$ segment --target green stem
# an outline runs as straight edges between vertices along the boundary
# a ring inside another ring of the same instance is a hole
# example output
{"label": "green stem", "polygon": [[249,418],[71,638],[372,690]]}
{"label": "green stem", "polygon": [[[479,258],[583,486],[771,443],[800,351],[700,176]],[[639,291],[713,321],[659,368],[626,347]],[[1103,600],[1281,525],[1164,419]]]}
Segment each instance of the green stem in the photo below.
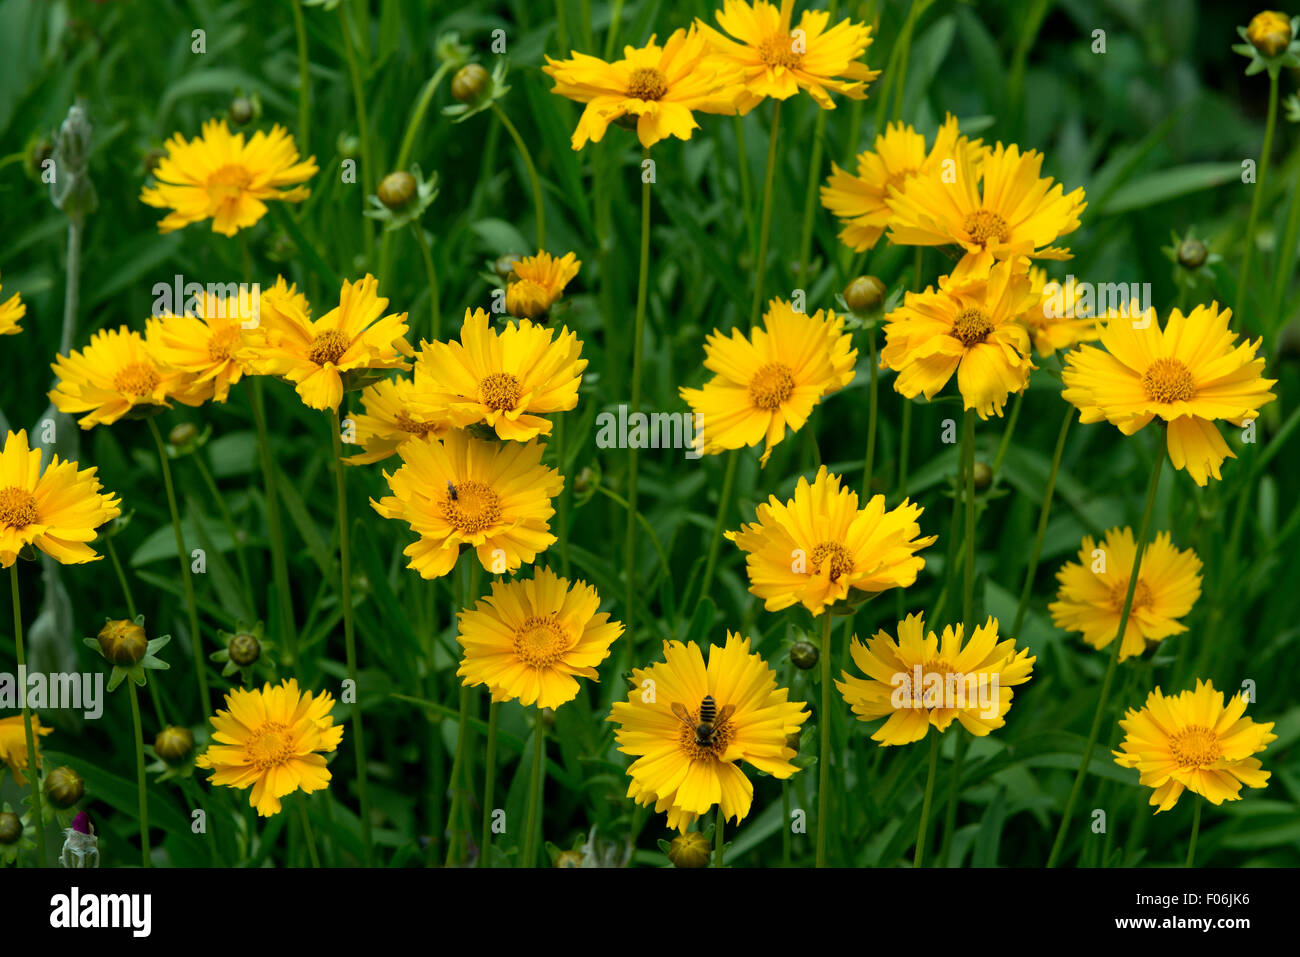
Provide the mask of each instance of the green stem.
{"label": "green stem", "polygon": [[747,248],[753,249],[756,241],[756,234],[752,211],[752,189],[747,149],[745,143],[743,116],[733,117],[737,149],[737,160],[741,192],[741,200],[746,230]]}
{"label": "green stem", "polygon": [[906,491],[912,412],[912,404],[910,400],[904,399],[900,427],[900,438],[898,488],[897,494],[903,495]]}
{"label": "green stem", "polygon": [[725,839],[724,837],[725,825],[725,819],[720,805],[716,813],[715,826],[715,834],[714,867],[719,868],[724,868]]}
{"label": "green stem", "polygon": [[818,773],[818,803],[816,865],[820,869],[827,866],[827,846],[829,835],[830,759],[830,736],[832,633],[832,617],[828,608],[822,611],[822,628],[820,653],[821,671],[821,701],[818,719],[820,726],[819,732]]}
{"label": "green stem", "polygon": [[237,532],[233,518],[226,503],[225,497],[221,493],[214,477],[204,461],[201,450],[196,450],[191,456],[208,490],[222,517],[223,522],[236,550],[236,558],[245,595],[251,595],[252,591],[243,542]]}
{"label": "green stem", "polygon": [[991,470],[994,481],[1000,475],[1002,465],[1012,440],[1027,391],[1027,387],[1017,394],[1007,419],[1007,423],[1000,441]]}
{"label": "green stem", "polygon": [[359,688],[352,593],[350,551],[350,526],[347,507],[345,469],[342,457],[341,424],[337,409],[331,413],[331,433],[333,448],[333,459],[337,489],[337,513],[339,529],[340,572],[347,672],[356,698],[352,708],[352,726],[356,759],[356,781],[360,807],[360,818],[365,867],[371,866],[373,854],[368,786],[368,771]]}
{"label": "green stem", "polygon": [[957,736],[944,821],[944,833],[938,858],[942,867],[950,867],[950,850],[954,840],[956,827],[956,812],[959,800],[962,767],[969,746],[970,736],[962,733],[962,728],[954,724],[954,732]]}
{"label": "green stem", "polygon": [[734,488],[739,456],[739,452],[733,451],[726,455],[728,459],[719,500],[718,511],[709,545],[709,549],[696,607],[700,604],[708,593],[713,579]]}
{"label": "green stem", "polygon": [[535,866],[537,836],[544,784],[545,749],[544,745],[545,729],[542,721],[540,709],[537,709],[534,724],[534,751],[530,777],[524,850],[521,862],[523,867],[530,868]]}
{"label": "green stem", "polygon": [[209,692],[193,583],[191,573],[189,552],[185,544],[170,466],[164,441],[154,418],[148,418],[148,424],[156,445],[171,516],[177,553],[180,564],[188,614],[191,637],[191,644],[197,678],[201,715],[209,714]]}
{"label": "green stem", "polygon": [[297,663],[297,630],[290,588],[285,544],[280,514],[279,495],[275,467],[272,455],[265,411],[265,397],[261,378],[254,376],[252,380],[250,401],[258,435],[259,454],[263,476],[265,501],[271,546],[271,555],[274,587],[278,595],[281,621],[280,632],[285,643],[286,658],[285,665],[290,668]]}
{"label": "green stem", "polygon": [[151,867],[146,778],[142,727],[137,689],[134,680],[128,678],[126,682],[129,693],[135,742],[139,823],[141,841],[142,867],[147,868]]}
{"label": "green stem", "polygon": [[606,40],[603,57],[607,61],[611,60],[615,49],[619,26],[622,20],[622,12],[625,0],[614,0]]}
{"label": "green stem", "polygon": [[[641,206],[640,256],[636,308],[633,335],[633,360],[630,411],[633,415],[639,412],[641,401],[643,347],[648,289],[650,221],[650,184],[643,175]],[[633,655],[635,648],[635,621],[634,600],[636,592],[636,516],[638,504],[638,449],[635,443],[629,443],[628,456],[627,512],[625,538],[625,562],[626,600],[625,604],[626,654]],[[650,154],[647,148],[643,154],[647,160]]]}
{"label": "green stem", "polygon": [[1072,406],[1068,406],[1059,432],[1051,467],[1043,495],[1043,500],[1034,542],[1014,620],[1010,633],[1011,638],[1018,638],[1027,610],[1041,554],[1063,451],[1075,411]]}
{"label": "green stem", "polygon": [[489,718],[485,759],[485,776],[481,840],[479,851],[478,867],[487,867],[488,849],[491,845],[493,808],[498,730],[498,701],[489,701]]}
{"label": "green stem", "polygon": [[[810,270],[810,262],[815,208],[818,192],[817,188],[823,151],[826,120],[826,111],[819,108],[815,122],[812,147],[809,159],[809,171],[805,199],[799,253],[799,262],[798,287],[803,289]],[[831,20],[835,18],[832,5]]]}
{"label": "green stem", "polygon": [[763,299],[770,232],[772,197],[781,107],[781,100],[774,100],[765,173],[763,201],[760,228],[759,248],[755,271],[756,275],[754,294],[751,309],[750,323],[751,327],[757,326],[760,318]]}
{"label": "green stem", "polygon": [[1189,868],[1194,865],[1195,853],[1200,825],[1203,801],[1199,800],[1194,800],[1193,821],[1190,836],[1187,854],[1184,866]]}
{"label": "green stem", "polygon": [[[47,863],[45,840],[45,829],[42,813],[39,774],[39,761],[32,721],[32,716],[25,699],[22,710],[27,758],[27,778],[30,786],[31,804],[36,823],[36,828],[38,867],[45,867]],[[17,668],[24,673],[26,666],[17,561],[10,568],[11,588]]]}
{"label": "green stem", "polygon": [[936,730],[929,729],[930,749],[928,771],[914,857],[914,869],[923,868],[925,851],[928,838],[928,827],[937,767],[937,762],[940,744],[939,734]]}
{"label": "green stem", "polygon": [[299,119],[298,128],[298,146],[302,155],[310,155],[309,145],[310,141],[309,129],[310,113],[310,85],[308,51],[302,5],[301,0],[292,0],[292,8],[296,33],[299,77],[298,108]]}
{"label": "green stem", "polygon": [[873,474],[877,424],[878,394],[878,366],[876,354],[875,329],[873,328],[868,331],[868,339],[870,370],[868,428],[866,451],[864,461],[862,489],[862,501],[867,501],[871,494],[871,483]]}
{"label": "green stem", "polygon": [[463,785],[465,754],[467,748],[470,701],[470,688],[462,683],[459,695],[457,742],[450,779],[452,795],[447,827],[448,839],[447,867],[461,866],[462,860],[459,852],[462,838],[460,827],[460,811],[463,801],[463,793],[466,789]]}
{"label": "green stem", "polygon": [[307,807],[307,794],[300,795],[297,802],[300,814],[301,826],[307,847],[312,868],[319,869],[320,865],[318,850],[309,818]]}
{"label": "green stem", "polygon": [[1292,271],[1289,267],[1294,263],[1294,252],[1300,232],[1300,198],[1296,194],[1297,190],[1293,188],[1290,205],[1281,243],[1278,247],[1278,259],[1275,269],[1275,279],[1270,302],[1268,330],[1269,334],[1264,351],[1271,351],[1272,342],[1283,316],[1282,303],[1289,281],[1292,277]]}
{"label": "green stem", "polygon": [[543,197],[540,181],[530,150],[516,128],[498,104],[494,102],[491,109],[514,141],[524,161],[528,174],[533,195],[536,219],[536,230],[538,251],[545,250],[545,217]]}
{"label": "green stem", "polygon": [[[556,501],[557,546],[559,554],[562,578],[569,576],[568,534],[571,482],[566,481],[560,491]],[[563,474],[566,468],[565,443],[565,416],[561,413],[555,417],[552,440],[555,446],[556,466]]]}
{"label": "green stem", "polygon": [[1164,448],[1156,450],[1156,462],[1151,475],[1144,511],[1137,540],[1134,561],[1129,578],[1119,624],[1084,753],[1069,796],[1047,864],[1048,869],[1055,866],[1063,848],[1067,828],[1094,750],[1127,627],[1144,552],[1147,542],[1159,479],[1166,456]]}
{"label": "green stem", "polygon": [[[373,183],[374,172],[371,162],[372,152],[364,91],[351,30],[344,7],[341,3],[338,9],[341,31],[357,116],[361,153],[364,196],[368,197],[374,192]],[[369,220],[363,219],[361,225],[365,254],[369,261],[373,251],[373,233]]]}
{"label": "green stem", "polygon": [[1269,166],[1277,113],[1279,70],[1272,68],[1268,70],[1270,83],[1267,119],[1262,153],[1259,166],[1259,175],[1256,181],[1244,241],[1245,245],[1236,300],[1233,310],[1239,321],[1245,321],[1242,312],[1247,300],[1249,281],[1255,244],[1255,230]]}
{"label": "green stem", "polygon": [[411,227],[416,236],[416,240],[422,256],[430,298],[430,323],[431,341],[440,340],[441,324],[439,284],[430,246],[423,229],[419,224],[412,222]]}
{"label": "green stem", "polygon": [[962,615],[966,640],[970,641],[974,630],[973,607],[975,553],[975,513],[974,476],[975,453],[974,420],[974,409],[965,411],[963,446],[965,497],[965,559],[963,568]]}

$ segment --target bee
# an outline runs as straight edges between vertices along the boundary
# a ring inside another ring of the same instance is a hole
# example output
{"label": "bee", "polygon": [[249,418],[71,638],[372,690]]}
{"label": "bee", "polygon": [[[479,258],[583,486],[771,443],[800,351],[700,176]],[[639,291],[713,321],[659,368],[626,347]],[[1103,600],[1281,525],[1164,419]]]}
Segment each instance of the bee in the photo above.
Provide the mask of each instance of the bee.
{"label": "bee", "polygon": [[447,483],[447,492],[449,499],[453,502],[458,502],[458,492],[452,481],[448,480]]}
{"label": "bee", "polygon": [[712,695],[706,695],[700,703],[698,723],[692,720],[685,706],[679,703],[672,703],[671,709],[676,717],[694,732],[696,746],[707,749],[713,746],[717,727],[726,723],[736,708],[732,705],[726,705],[719,710]]}

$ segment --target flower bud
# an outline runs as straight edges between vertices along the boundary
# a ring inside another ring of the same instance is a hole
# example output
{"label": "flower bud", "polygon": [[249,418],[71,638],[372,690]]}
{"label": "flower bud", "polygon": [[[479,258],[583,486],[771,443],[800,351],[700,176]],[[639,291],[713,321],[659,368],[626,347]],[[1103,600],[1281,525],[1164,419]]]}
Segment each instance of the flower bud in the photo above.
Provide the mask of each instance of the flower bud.
{"label": "flower bud", "polygon": [[67,766],[61,766],[50,771],[46,778],[44,789],[47,798],[58,808],[67,809],[76,804],[85,794],[84,782],[74,769]]}
{"label": "flower bud", "polygon": [[360,157],[361,143],[360,138],[353,134],[341,132],[336,139],[336,149],[340,156],[345,159],[356,159]]}
{"label": "flower bud", "polygon": [[693,831],[678,835],[672,840],[668,855],[671,862],[678,868],[702,868],[708,866],[711,856],[710,844],[703,834],[697,831]]}
{"label": "flower bud", "polygon": [[552,866],[555,868],[582,868],[583,857],[580,852],[572,850],[568,850],[557,855]]}
{"label": "flower bud", "polygon": [[471,104],[479,100],[488,89],[491,79],[487,70],[482,66],[476,63],[470,63],[460,69],[453,78],[451,88],[452,96],[459,102],[465,104]]}
{"label": "flower bud", "polygon": [[248,667],[254,664],[259,659],[261,652],[260,644],[255,636],[246,632],[241,632],[232,637],[228,646],[230,660],[240,667]]}
{"label": "flower bud", "polygon": [[574,494],[581,495],[585,494],[593,485],[597,480],[597,476],[594,470],[589,466],[584,466],[575,477],[573,485]]}
{"label": "flower bud", "polygon": [[147,652],[148,640],[144,629],[134,621],[124,620],[108,621],[97,636],[98,643],[106,659],[116,665],[128,667],[141,661]]}
{"label": "flower bud", "polygon": [[802,670],[809,670],[815,667],[819,660],[819,652],[816,646],[806,641],[797,641],[790,647],[790,661],[798,668]]}
{"label": "flower bud", "polygon": [[171,429],[168,436],[168,443],[174,447],[179,448],[185,447],[197,439],[199,432],[198,428],[192,423],[179,423]]}
{"label": "flower bud", "polygon": [[418,188],[418,184],[414,176],[404,170],[387,174],[379,184],[376,192],[379,199],[387,209],[397,210],[406,206],[415,198]]}
{"label": "flower bud", "polygon": [[157,756],[168,765],[178,765],[184,763],[190,756],[194,747],[194,735],[188,728],[179,726],[169,726],[161,730],[156,737],[154,743],[154,751]]}
{"label": "flower bud", "polygon": [[1265,57],[1276,57],[1286,50],[1292,41],[1292,32],[1289,18],[1283,13],[1276,11],[1262,11],[1251,19],[1246,32],[1248,41]]}
{"label": "flower bud", "polygon": [[885,298],[886,287],[881,280],[873,276],[860,276],[852,281],[843,291],[843,297],[847,305],[855,312],[866,312],[878,307]]}
{"label": "flower bud", "polygon": [[254,119],[254,105],[247,97],[240,96],[232,100],[228,109],[228,116],[231,123],[238,126],[246,125]]}
{"label": "flower bud", "polygon": [[1180,265],[1187,270],[1197,270],[1206,262],[1208,254],[1206,246],[1200,240],[1189,238],[1181,241],[1177,248],[1177,258]]}
{"label": "flower bud", "polygon": [[974,489],[981,490],[987,488],[991,483],[993,474],[990,466],[984,462],[978,461],[974,465],[973,481]]}
{"label": "flower bud", "polygon": [[13,812],[2,812],[0,816],[0,845],[11,845],[15,843],[21,838],[23,829],[21,819]]}

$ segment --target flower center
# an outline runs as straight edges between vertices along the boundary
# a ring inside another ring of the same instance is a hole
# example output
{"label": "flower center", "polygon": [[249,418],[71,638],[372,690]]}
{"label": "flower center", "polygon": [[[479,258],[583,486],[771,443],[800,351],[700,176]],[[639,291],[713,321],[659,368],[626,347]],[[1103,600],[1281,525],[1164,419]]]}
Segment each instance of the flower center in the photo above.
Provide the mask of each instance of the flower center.
{"label": "flower center", "polygon": [[263,772],[282,765],[289,759],[293,752],[292,741],[288,727],[278,722],[268,721],[253,732],[244,745],[245,754],[250,763],[259,771]]}
{"label": "flower center", "polygon": [[417,435],[423,437],[436,428],[436,424],[432,422],[418,422],[404,409],[399,409],[395,416],[395,423],[400,431]]}
{"label": "flower center", "polygon": [[[1131,616],[1141,608],[1149,606],[1152,600],[1151,588],[1140,577],[1135,589],[1130,612]],[[1124,579],[1111,586],[1110,601],[1115,611],[1122,612],[1123,606],[1127,593],[1128,579]]]}
{"label": "flower center", "polygon": [[794,378],[789,368],[782,363],[772,362],[761,367],[754,375],[749,385],[749,392],[752,402],[757,408],[767,411],[773,411],[779,408],[791,395],[795,386]]}
{"label": "flower center", "polygon": [[[721,721],[715,720],[711,726],[711,732],[707,734],[708,746],[700,745],[698,730],[700,719],[700,710],[696,709],[689,712],[691,725],[679,721],[679,746],[689,760],[719,760],[737,733],[730,717]],[[715,716],[721,712],[721,707],[715,704]]]}
{"label": "flower center", "polygon": [[242,165],[234,164],[226,164],[209,175],[207,182],[207,188],[209,195],[219,200],[229,201],[237,198],[248,186],[253,178],[250,171]]}
{"label": "flower center", "polygon": [[452,486],[453,491],[447,489],[442,505],[444,517],[463,535],[473,535],[493,525],[501,519],[501,509],[498,496],[491,488],[477,481],[466,480]]}
{"label": "flower center", "polygon": [[558,623],[558,613],[552,612],[544,616],[529,617],[515,634],[514,649],[520,661],[531,667],[542,668],[552,665],[561,660],[564,654],[572,645],[570,634]]}
{"label": "flower center", "polygon": [[820,571],[824,569],[829,578],[833,581],[852,571],[854,566],[853,557],[846,547],[836,542],[826,541],[818,544],[813,550],[811,558],[813,571]]}
{"label": "flower center", "polygon": [[629,79],[628,96],[636,99],[658,101],[668,92],[668,85],[666,76],[656,68],[640,68],[633,71]]}
{"label": "flower center", "polygon": [[508,373],[492,373],[479,382],[479,391],[481,400],[486,407],[497,411],[510,411],[516,407],[520,396],[520,383],[516,377]]}
{"label": "flower center", "polygon": [[968,214],[965,220],[964,227],[972,242],[985,246],[992,240],[998,243],[1006,242],[1009,237],[1010,233],[1007,223],[999,214],[988,210],[981,209]]}
{"label": "flower center", "polygon": [[228,326],[212,334],[208,342],[208,352],[210,361],[216,363],[230,359],[232,350],[240,338],[240,333],[238,328],[234,326]]}
{"label": "flower center", "polygon": [[341,331],[336,329],[329,329],[315,336],[310,347],[308,354],[308,360],[320,366],[330,363],[336,364],[349,347],[350,343],[349,337]]}
{"label": "flower center", "polygon": [[38,518],[36,499],[30,492],[22,488],[11,486],[0,490],[0,526],[7,526],[19,530],[37,522]]}
{"label": "flower center", "polygon": [[971,347],[984,341],[993,328],[993,324],[989,316],[981,310],[975,307],[969,307],[960,311],[954,320],[951,335],[966,347]]}
{"label": "flower center", "polygon": [[796,52],[794,39],[788,34],[775,34],[765,38],[760,45],[759,51],[761,62],[770,67],[783,67],[787,69],[797,69],[802,65],[803,51]]}
{"label": "flower center", "polygon": [[1142,376],[1142,384],[1149,398],[1154,401],[1167,404],[1179,401],[1188,401],[1195,397],[1196,391],[1195,381],[1190,371],[1184,363],[1175,358],[1161,358],[1155,360]]}
{"label": "flower center", "polygon": [[146,363],[138,362],[126,365],[117,372],[114,381],[115,389],[120,393],[131,396],[144,396],[150,394],[159,382],[159,376],[153,367]]}
{"label": "flower center", "polygon": [[1181,768],[1206,768],[1214,765],[1222,755],[1222,750],[1217,734],[1206,726],[1192,725],[1179,730],[1170,737],[1170,748],[1175,759]]}

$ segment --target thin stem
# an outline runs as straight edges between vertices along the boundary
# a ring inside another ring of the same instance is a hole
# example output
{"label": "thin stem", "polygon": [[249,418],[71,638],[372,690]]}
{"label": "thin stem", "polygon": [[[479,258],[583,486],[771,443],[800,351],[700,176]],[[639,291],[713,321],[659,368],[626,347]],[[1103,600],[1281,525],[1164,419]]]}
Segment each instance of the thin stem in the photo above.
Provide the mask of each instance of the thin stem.
{"label": "thin stem", "polygon": [[1156,462],[1151,475],[1144,511],[1137,540],[1135,554],[1119,624],[1084,753],[1069,796],[1047,864],[1048,868],[1055,867],[1063,848],[1066,831],[1095,747],[1126,631],[1144,552],[1147,542],[1159,479],[1166,454],[1162,447],[1156,451]]}
{"label": "thin stem", "polygon": [[974,629],[973,612],[975,549],[975,513],[974,476],[975,450],[974,425],[974,410],[966,410],[965,415],[963,445],[965,497],[965,559],[963,569],[962,614],[966,640],[969,641]]}
{"label": "thin stem", "polygon": [[1003,432],[992,466],[991,471],[995,479],[1000,474],[1002,465],[1011,443],[1026,394],[1028,390],[1025,388],[1017,394],[1007,419],[1007,424]]}
{"label": "thin stem", "polygon": [[[559,553],[562,577],[567,577],[569,573],[568,542],[568,532],[571,482],[566,481],[561,488],[556,501],[557,548]],[[565,441],[565,416],[561,413],[554,418],[552,441],[555,447],[556,465],[563,475],[566,470]]]}
{"label": "thin stem", "polygon": [[959,801],[961,774],[964,761],[971,737],[962,733],[963,728],[954,724],[954,732],[957,736],[944,821],[944,833],[939,855],[940,866],[946,867],[950,866],[950,851],[955,834],[956,812]]}
{"label": "thin stem", "polygon": [[489,705],[489,718],[485,759],[485,777],[481,839],[478,862],[479,867],[487,866],[488,849],[491,844],[494,793],[498,728],[498,702],[492,700]]}
{"label": "thin stem", "polygon": [[534,867],[537,847],[537,836],[544,784],[545,746],[544,748],[545,730],[542,720],[540,709],[537,709],[534,724],[534,746],[533,761],[531,769],[527,810],[525,841],[521,863],[523,867],[530,868]]}
{"label": "thin stem", "polygon": [[463,862],[459,852],[461,843],[460,814],[465,788],[463,784],[465,753],[467,749],[470,700],[470,688],[462,683],[459,695],[457,742],[450,779],[452,797],[447,824],[448,840],[448,851],[445,865],[449,867],[458,866]]}
{"label": "thin stem", "polygon": [[[22,710],[27,758],[27,776],[30,788],[32,810],[35,816],[36,828],[38,867],[45,867],[47,863],[44,824],[42,813],[39,777],[39,760],[35,742],[31,713],[24,697]],[[11,588],[17,669],[23,674],[26,668],[17,561],[10,568]]]}
{"label": "thin stem", "polygon": [[[826,111],[819,108],[815,122],[812,147],[809,159],[809,171],[805,199],[799,253],[798,287],[803,289],[810,270],[811,248],[817,196],[817,188],[823,151],[826,120]],[[834,21],[834,3],[831,3],[830,19]]]}
{"label": "thin stem", "polygon": [[265,397],[261,378],[254,376],[252,380],[250,402],[257,430],[260,460],[263,476],[265,502],[269,529],[274,587],[278,595],[281,621],[280,626],[287,657],[286,666],[293,666],[297,661],[297,631],[288,574],[287,555],[280,515],[280,507],[275,465],[272,456],[265,412]]}
{"label": "thin stem", "polygon": [[862,498],[864,502],[870,497],[871,484],[873,475],[875,446],[876,442],[878,399],[878,366],[876,354],[875,329],[868,330],[869,359],[870,367],[869,402],[867,445],[864,460],[862,491]]}
{"label": "thin stem", "polygon": [[816,865],[820,869],[827,866],[827,844],[829,835],[830,759],[830,736],[832,633],[832,617],[828,608],[822,611],[822,628],[820,653],[821,673],[821,700],[818,718],[820,739],[818,757],[818,803]]}
{"label": "thin stem", "polygon": [[751,308],[750,324],[752,328],[758,324],[761,313],[766,272],[770,231],[772,196],[781,106],[781,100],[776,100],[773,107],[765,174],[763,201],[760,228],[759,249],[756,264],[756,277],[754,295]]}
{"label": "thin stem", "polygon": [[320,869],[320,863],[318,851],[312,828],[310,822],[307,807],[307,796],[304,792],[299,798],[297,802],[300,814],[301,825],[312,868]]}
{"label": "thin stem", "polygon": [[[351,31],[344,5],[338,7],[341,31],[357,116],[361,153],[364,196],[369,196],[374,192],[373,185],[374,173],[371,162],[372,153],[363,85]],[[370,259],[373,249],[373,234],[369,220],[363,220],[361,229],[366,257]]]}
{"label": "thin stem", "polygon": [[298,103],[298,145],[302,155],[309,155],[310,136],[309,132],[310,110],[310,83],[307,41],[301,0],[292,0],[292,8],[296,33],[299,80]]}
{"label": "thin stem", "polygon": [[1043,502],[1030,558],[1010,634],[1013,638],[1018,637],[1025,617],[1043,545],[1056,482],[1064,448],[1075,410],[1072,406],[1068,406],[1059,432],[1051,467],[1043,495]]}
{"label": "thin stem", "polygon": [[370,867],[372,862],[372,842],[368,785],[368,773],[361,705],[358,690],[358,676],[351,580],[350,541],[350,526],[347,507],[345,469],[342,457],[341,424],[337,408],[331,414],[331,435],[333,447],[333,459],[337,488],[337,512],[339,527],[340,572],[347,672],[356,696],[352,710],[352,730],[355,743],[357,787],[361,813],[361,827],[365,866]]}
{"label": "thin stem", "polygon": [[111,538],[105,538],[105,545],[120,585],[127,608],[129,619],[134,620],[137,614],[133,595],[114,545]]}
{"label": "thin stem", "polygon": [[614,0],[605,45],[603,58],[607,61],[611,60],[615,49],[619,26],[622,20],[622,12],[625,0]]}
{"label": "thin stem", "polygon": [[733,118],[737,149],[737,161],[741,191],[741,199],[746,229],[747,248],[753,249],[756,239],[755,227],[752,211],[752,189],[748,153],[745,142],[743,117],[738,115]]}
{"label": "thin stem", "polygon": [[147,784],[145,770],[142,727],[137,689],[134,681],[128,677],[126,682],[129,693],[135,742],[137,779],[139,824],[141,841],[142,867],[149,868],[151,864],[147,796]]}
{"label": "thin stem", "polygon": [[209,692],[202,646],[197,608],[190,566],[189,553],[185,544],[172,475],[164,441],[154,418],[147,420],[156,445],[170,511],[178,557],[181,569],[188,613],[192,648],[198,685],[201,715],[207,715],[209,707]]}
{"label": "thin stem", "polygon": [[714,575],[727,517],[731,503],[739,457],[739,453],[734,451],[728,455],[714,528],[709,545],[709,549],[696,608],[709,591]]}
{"label": "thin stem", "polygon": [[725,818],[720,805],[716,813],[715,826],[715,838],[714,861],[713,866],[717,868],[724,868],[725,839],[724,835],[725,827]]}
{"label": "thin stem", "polygon": [[914,857],[914,869],[923,868],[925,851],[928,837],[928,827],[937,767],[937,762],[940,744],[938,731],[930,730],[930,749],[928,771]]}
{"label": "thin stem", "polygon": [[204,462],[201,451],[197,450],[191,456],[222,517],[226,529],[235,547],[241,580],[245,594],[251,594],[251,584],[245,554],[244,545],[239,536],[229,509],[210,470]]}
{"label": "thin stem", "polygon": [[902,413],[900,429],[899,471],[898,478],[898,494],[905,494],[908,475],[908,465],[912,412],[912,404],[910,400],[904,399]]}
{"label": "thin stem", "polygon": [[1244,250],[1236,300],[1233,310],[1239,321],[1244,321],[1242,310],[1246,303],[1255,242],[1255,230],[1269,165],[1277,113],[1279,70],[1272,67],[1269,71],[1270,87],[1265,135],[1259,167],[1259,175],[1256,181],[1244,241]]}
{"label": "thin stem", "polygon": [[540,252],[545,249],[545,217],[543,197],[540,181],[530,150],[516,128],[498,104],[494,102],[492,106],[493,111],[515,143],[524,161],[528,174],[533,195],[536,219],[537,246]]}
{"label": "thin stem", "polygon": [[[635,319],[633,334],[633,359],[630,412],[634,414],[639,412],[641,402],[642,362],[648,289],[650,221],[650,182],[643,176],[641,210],[640,258]],[[636,591],[636,517],[638,501],[638,448],[636,443],[628,443],[627,514],[625,536],[625,565],[626,599],[625,603],[626,649],[628,655],[632,655],[635,649],[635,619],[634,602]],[[649,159],[649,149],[642,154]]]}
{"label": "thin stem", "polygon": [[1199,833],[1203,801],[1199,800],[1194,800],[1193,821],[1190,836],[1187,854],[1185,861],[1185,867],[1191,868],[1194,864],[1196,847]]}
{"label": "thin stem", "polygon": [[416,237],[417,244],[422,256],[430,298],[430,331],[431,341],[440,340],[441,328],[440,299],[440,290],[436,271],[429,242],[423,229],[419,224],[412,222],[411,227]]}

